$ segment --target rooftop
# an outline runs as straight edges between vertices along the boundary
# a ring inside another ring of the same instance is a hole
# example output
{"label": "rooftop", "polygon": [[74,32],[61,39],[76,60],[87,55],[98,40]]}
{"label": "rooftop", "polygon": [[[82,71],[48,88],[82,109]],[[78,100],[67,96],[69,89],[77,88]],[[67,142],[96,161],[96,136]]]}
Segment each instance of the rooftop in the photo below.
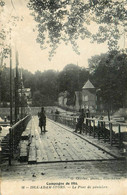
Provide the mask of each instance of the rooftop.
{"label": "rooftop", "polygon": [[88,80],[83,87],[83,89],[92,89],[90,88],[94,89],[95,88],[92,83]]}

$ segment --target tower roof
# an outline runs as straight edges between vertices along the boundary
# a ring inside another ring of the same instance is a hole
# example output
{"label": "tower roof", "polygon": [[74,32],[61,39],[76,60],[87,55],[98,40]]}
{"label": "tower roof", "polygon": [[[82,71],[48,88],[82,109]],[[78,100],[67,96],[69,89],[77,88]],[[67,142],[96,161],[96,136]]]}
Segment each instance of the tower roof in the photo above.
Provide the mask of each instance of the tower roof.
{"label": "tower roof", "polygon": [[92,83],[88,80],[83,87],[83,89],[94,89],[95,88]]}

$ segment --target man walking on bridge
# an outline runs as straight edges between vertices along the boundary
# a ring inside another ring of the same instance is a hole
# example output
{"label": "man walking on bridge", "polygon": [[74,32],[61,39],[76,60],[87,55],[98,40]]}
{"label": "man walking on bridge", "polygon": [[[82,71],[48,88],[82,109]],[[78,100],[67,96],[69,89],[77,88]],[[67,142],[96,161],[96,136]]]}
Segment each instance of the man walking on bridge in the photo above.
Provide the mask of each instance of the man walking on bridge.
{"label": "man walking on bridge", "polygon": [[41,130],[41,135],[42,133],[42,126],[44,128],[44,132],[46,132],[46,128],[45,130],[46,124],[46,117],[44,107],[42,107],[41,110],[41,112],[38,112],[39,122],[39,126]]}

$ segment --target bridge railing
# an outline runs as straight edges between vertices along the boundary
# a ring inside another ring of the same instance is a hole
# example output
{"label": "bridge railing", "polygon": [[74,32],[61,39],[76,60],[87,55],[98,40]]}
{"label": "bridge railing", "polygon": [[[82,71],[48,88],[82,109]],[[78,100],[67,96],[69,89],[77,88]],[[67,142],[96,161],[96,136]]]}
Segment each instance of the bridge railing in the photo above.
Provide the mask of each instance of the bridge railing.
{"label": "bridge railing", "polygon": [[[114,121],[99,120],[94,118],[85,118],[81,128],[80,132],[87,135],[87,134],[96,138],[99,140],[101,139],[102,140],[105,142],[111,143],[110,144],[111,146],[114,145],[120,148],[123,148],[125,143],[126,146],[127,138],[127,123],[122,123]],[[70,127],[74,129],[76,129],[76,126],[78,117],[76,116],[67,116],[52,114],[48,114],[48,116],[50,119],[65,125]]]}
{"label": "bridge railing", "polygon": [[54,122],[58,122],[65,125],[75,129],[75,127],[77,122],[77,118],[79,117],[73,116],[66,116],[54,114],[48,114],[48,116],[47,114],[48,118],[51,118],[49,119],[56,121]]}
{"label": "bridge railing", "polygon": [[111,147],[113,145],[115,145],[119,147],[119,148],[123,147],[123,142],[125,141],[126,143],[127,139],[126,135],[127,137],[126,131],[127,127],[127,123],[122,123],[114,121],[101,120],[89,118],[86,118],[83,127],[83,131],[87,134],[94,136],[92,137],[97,137],[99,139],[103,139],[105,143],[106,142],[110,142]]}
{"label": "bridge railing", "polygon": [[5,136],[1,142],[1,158],[6,159],[6,157],[9,161],[9,165],[11,165],[11,159],[14,158],[17,148],[18,145],[20,141],[21,137],[22,134],[31,118],[31,116],[29,115],[19,121],[11,127],[9,129],[9,133]]}

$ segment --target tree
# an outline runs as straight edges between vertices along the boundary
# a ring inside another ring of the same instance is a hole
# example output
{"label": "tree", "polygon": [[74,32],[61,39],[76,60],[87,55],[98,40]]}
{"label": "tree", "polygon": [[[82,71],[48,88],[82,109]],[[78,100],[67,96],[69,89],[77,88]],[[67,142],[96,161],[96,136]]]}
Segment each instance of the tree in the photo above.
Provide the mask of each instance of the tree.
{"label": "tree", "polygon": [[41,106],[42,104],[42,93],[41,95],[40,91],[35,91],[33,94],[32,100],[33,102],[33,106]]}
{"label": "tree", "polygon": [[[103,103],[108,110],[115,110],[121,107],[124,107],[126,103],[126,99],[127,95],[126,93],[127,89],[127,84],[126,86],[127,80],[127,55],[124,53],[116,51],[112,51],[110,52],[105,54],[98,56],[98,65],[96,64],[97,60],[95,62],[96,65],[93,67],[94,71],[92,73],[92,78],[94,81],[95,86],[100,89],[101,89],[100,95],[102,96]],[[91,62],[94,58],[92,57],[91,60],[88,61]]]}
{"label": "tree", "polygon": [[[28,8],[33,11],[32,14],[36,22],[37,22],[38,32],[37,42],[39,42],[42,49],[43,49],[47,43],[51,48],[50,57],[52,57],[55,52],[55,50],[63,40],[66,44],[69,42],[71,43],[74,50],[79,54],[78,47],[76,40],[79,38],[83,39],[91,37],[92,41],[96,41],[99,43],[106,41],[108,42],[109,48],[111,50],[118,47],[118,41],[125,30],[126,31],[125,27],[127,19],[126,4],[127,0],[90,0],[86,1],[78,0],[38,0],[29,0]],[[92,23],[98,24],[98,32],[96,33],[90,31],[88,26]]]}
{"label": "tree", "polygon": [[89,60],[88,58],[89,69],[90,67],[90,72],[93,73],[95,71],[98,66],[100,62],[104,57],[105,56],[107,55],[105,54],[100,54],[102,55],[98,55],[92,56]]}
{"label": "tree", "polygon": [[[33,81],[30,82],[32,83],[31,87],[33,99],[33,104],[36,105],[42,106],[43,105],[45,106],[50,105],[54,105],[55,101],[57,101],[58,93],[58,88],[57,81],[58,73],[52,70],[48,70],[48,71],[41,72],[39,71],[35,72],[35,74],[33,76]],[[29,82],[29,77],[28,80]]]}
{"label": "tree", "polygon": [[89,73],[88,72],[85,68],[82,68],[76,65],[72,64],[69,64],[64,67],[64,68],[59,74],[58,78],[59,92],[62,92],[67,91],[69,95],[68,96],[68,100],[67,104],[70,105],[72,105],[74,102],[74,97],[75,91],[80,91],[83,86],[85,81],[87,81]]}
{"label": "tree", "polygon": [[[9,41],[11,38],[11,33],[13,29],[14,29],[17,24],[18,21],[23,19],[21,18],[20,18],[16,15],[15,14],[12,10],[10,14],[9,12],[9,17],[4,22],[3,18],[7,17],[4,14],[4,7],[5,7],[7,2],[4,0],[0,0],[0,27],[1,25],[0,34],[0,56],[1,60],[0,65],[0,71],[2,67],[3,69],[3,59],[8,57],[8,56],[10,53],[10,41]],[[14,8],[13,6],[13,10]],[[12,4],[12,1],[11,2]]]}
{"label": "tree", "polygon": [[[9,18],[8,16],[6,21],[5,19],[5,21],[2,19],[7,17],[4,14],[4,6],[5,6],[7,2],[5,4],[5,0],[0,0],[0,28],[1,26],[0,31],[0,101],[1,103],[2,96],[3,94],[1,93],[2,89],[2,84],[1,86],[2,80],[2,75],[3,71],[6,66],[5,62],[4,64],[4,59],[8,57],[11,52],[11,43],[10,38],[11,40],[11,35],[12,29],[16,26],[17,22],[19,19],[19,17],[15,16],[15,15],[11,10],[11,13],[9,13]],[[11,2],[12,4],[12,1]]]}
{"label": "tree", "polygon": [[[35,87],[36,84],[34,74],[33,74],[27,70],[23,69],[21,69],[23,70],[19,69],[19,76],[22,70],[23,74],[23,83],[25,87],[25,88],[29,88],[32,90],[32,94],[36,89],[36,85]],[[19,83],[21,83],[21,81],[19,78]]]}
{"label": "tree", "polygon": [[66,68],[62,69],[64,70],[60,72],[58,80],[59,86],[59,90],[60,92],[64,91],[68,91],[71,95],[72,94],[74,93],[74,90],[78,90],[79,85],[78,78],[79,74],[78,76],[79,70],[80,68],[77,66],[73,64],[70,64],[64,67]]}
{"label": "tree", "polygon": [[9,80],[10,82],[9,77],[10,79],[10,73],[9,68],[4,68],[4,69],[1,75],[1,84],[0,82],[1,86],[1,101],[4,102],[9,102],[10,94],[10,89],[9,91],[10,87],[9,89],[10,84]]}

